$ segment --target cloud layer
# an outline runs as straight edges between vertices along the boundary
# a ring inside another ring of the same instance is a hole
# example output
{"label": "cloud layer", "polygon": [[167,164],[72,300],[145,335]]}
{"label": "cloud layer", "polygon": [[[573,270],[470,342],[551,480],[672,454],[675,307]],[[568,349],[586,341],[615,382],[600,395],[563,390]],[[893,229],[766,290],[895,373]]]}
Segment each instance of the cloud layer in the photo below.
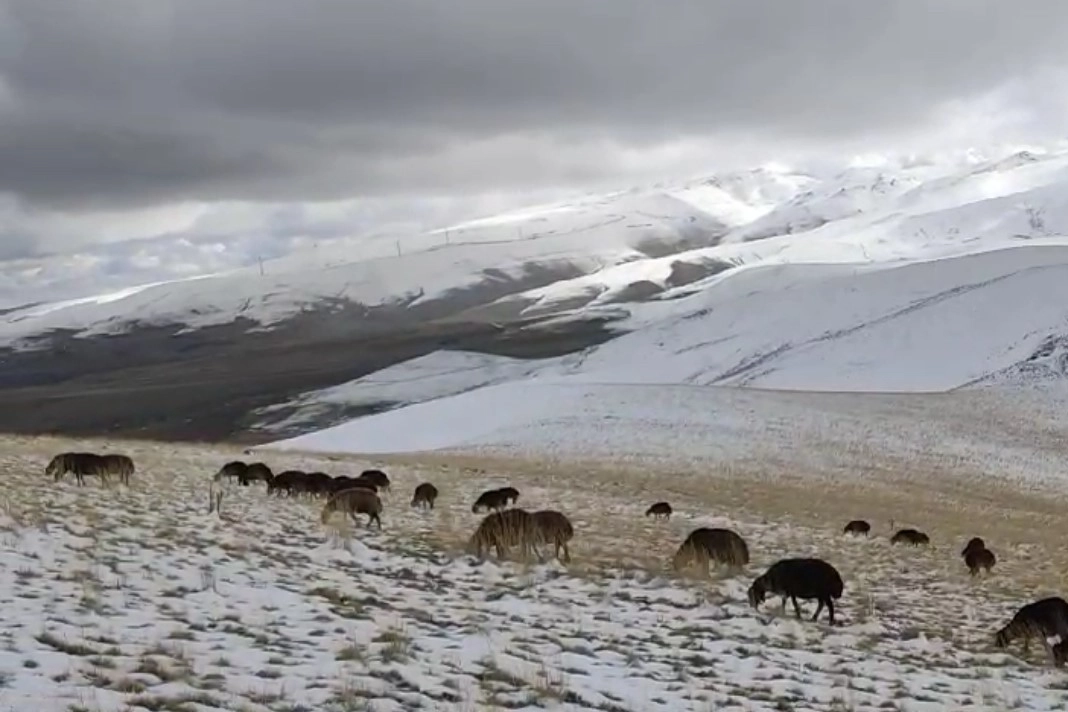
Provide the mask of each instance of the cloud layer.
{"label": "cloud layer", "polygon": [[[723,163],[880,143],[968,139],[974,135],[1053,134],[1068,116],[1056,88],[1068,63],[1068,3],[1056,0],[1007,3],[1002,0],[817,0],[801,3],[772,0],[673,0],[664,4],[639,0],[450,0],[322,0],[300,7],[289,0],[114,0],[56,5],[36,0],[0,0],[0,191],[18,206],[0,236],[0,259],[123,235],[123,225],[155,223],[119,214],[233,200],[291,204],[366,196],[410,206],[426,195],[454,196],[625,181],[717,167]],[[90,230],[59,229],[56,224],[93,214],[115,217],[84,223]]]}

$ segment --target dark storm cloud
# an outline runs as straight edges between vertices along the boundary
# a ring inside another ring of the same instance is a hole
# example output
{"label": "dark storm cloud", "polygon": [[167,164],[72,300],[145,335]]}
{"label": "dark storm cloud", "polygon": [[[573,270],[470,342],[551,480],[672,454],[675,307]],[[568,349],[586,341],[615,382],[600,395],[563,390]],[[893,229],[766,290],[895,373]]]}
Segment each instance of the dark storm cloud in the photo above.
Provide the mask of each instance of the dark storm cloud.
{"label": "dark storm cloud", "polygon": [[613,151],[703,135],[817,143],[918,126],[940,102],[967,98],[1065,61],[1068,2],[1008,2],[1001,0],[814,0],[807,2],[744,0],[450,0],[322,1],[299,3],[288,0],[98,0],[0,0],[0,190],[51,207],[129,206],[189,199],[303,200],[430,190],[469,190],[594,179],[615,170]]}

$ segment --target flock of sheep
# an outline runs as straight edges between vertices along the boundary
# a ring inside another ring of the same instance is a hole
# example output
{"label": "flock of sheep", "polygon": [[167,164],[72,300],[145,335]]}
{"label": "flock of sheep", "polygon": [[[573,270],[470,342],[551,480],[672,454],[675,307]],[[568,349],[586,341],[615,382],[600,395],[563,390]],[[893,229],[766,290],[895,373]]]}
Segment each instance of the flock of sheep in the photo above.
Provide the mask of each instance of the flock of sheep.
{"label": "flock of sheep", "polygon": [[[237,461],[226,463],[211,479],[209,490],[209,513],[221,511],[224,493],[234,486],[247,486],[263,481],[267,494],[276,496],[325,498],[320,521],[325,524],[335,512],[346,514],[356,521],[359,514],[368,516],[367,525],[382,527],[383,504],[378,491],[390,491],[390,478],[380,469],[364,470],[358,477],[332,476],[323,473],[288,470],[275,475],[266,464]],[[511,486],[484,491],[473,504],[471,512],[489,511],[468,540],[467,551],[481,558],[491,549],[503,560],[516,548],[543,561],[539,547],[553,545],[555,557],[566,563],[571,560],[568,544],[574,536],[574,528],[567,516],[556,510],[529,511],[515,506],[521,493]],[[815,621],[826,607],[830,625],[835,625],[834,604],[844,592],[844,581],[834,566],[821,558],[788,558],[777,561],[751,583],[746,597],[755,610],[771,595],[781,597],[783,612],[789,599],[799,620],[802,616],[798,600],[816,600]],[[1032,638],[1040,639],[1052,664],[1060,668],[1068,659],[1068,602],[1054,595],[1023,606],[994,636],[995,647],[1004,648],[1019,639],[1026,655]],[[712,562],[737,572],[749,563],[749,550],[744,538],[729,529],[700,527],[691,532],[676,551],[671,564],[677,570],[696,564],[707,573]],[[114,477],[127,486],[136,468],[128,456],[85,453],[60,453],[46,466],[46,474],[58,481],[69,472],[81,486],[87,476],[97,476],[105,485]],[[960,554],[973,577],[981,570],[991,571],[997,560],[980,537],[970,539]],[[409,506],[433,509],[439,490],[426,481],[416,487]],[[908,528],[896,531],[890,540],[892,544],[929,545],[929,536],[917,530]],[[852,520],[844,528],[844,534],[870,536],[871,526],[864,520]],[[645,516],[669,519],[673,510],[668,502],[658,502],[649,507]],[[1060,641],[1051,646],[1047,639],[1056,636]]]}

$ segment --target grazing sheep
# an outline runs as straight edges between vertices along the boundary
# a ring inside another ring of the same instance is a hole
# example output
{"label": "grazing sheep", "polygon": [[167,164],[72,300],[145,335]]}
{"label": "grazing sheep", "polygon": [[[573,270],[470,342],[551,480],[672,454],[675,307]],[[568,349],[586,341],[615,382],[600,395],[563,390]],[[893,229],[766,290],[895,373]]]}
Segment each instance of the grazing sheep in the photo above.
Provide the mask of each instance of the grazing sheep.
{"label": "grazing sheep", "polygon": [[411,502],[412,507],[420,506],[418,507],[433,509],[435,501],[439,493],[437,488],[432,484],[428,482],[424,482],[416,487]]}
{"label": "grazing sheep", "polygon": [[787,597],[792,602],[797,618],[802,618],[797,599],[807,600],[816,599],[819,603],[811,621],[815,621],[826,605],[830,625],[834,625],[834,607],[833,600],[840,599],[844,589],[843,581],[838,571],[826,561],[816,558],[791,558],[781,560],[772,565],[764,574],[756,578],[748,590],[748,599],[751,606],[757,609],[769,593],[782,596],[782,608],[784,613]]}
{"label": "grazing sheep", "polygon": [[129,487],[130,479],[135,472],[135,465],[133,461],[129,456],[120,454],[110,454],[101,456],[102,462],[109,475],[115,475],[121,484]]}
{"label": "grazing sheep", "polygon": [[891,539],[891,544],[905,543],[915,546],[928,545],[930,541],[928,535],[913,528],[905,528],[896,532]]}
{"label": "grazing sheep", "polygon": [[532,553],[541,561],[541,556],[536,547],[541,535],[532,515],[524,509],[515,508],[493,513],[485,517],[469,540],[467,546],[467,551],[481,559],[486,551],[491,548],[496,550],[498,558],[505,559],[512,547],[517,546],[526,558]]}
{"label": "grazing sheep", "polygon": [[313,496],[320,496],[329,493],[333,482],[333,478],[325,473],[321,472],[311,472],[306,475],[304,491]]}
{"label": "grazing sheep", "polygon": [[650,506],[645,513],[645,516],[652,516],[656,519],[665,518],[670,518],[673,511],[670,504],[667,502],[661,501]]}
{"label": "grazing sheep", "polygon": [[507,494],[500,489],[494,489],[483,492],[477,499],[472,508],[472,513],[478,513],[481,509],[490,510],[499,510],[504,509],[507,505]]}
{"label": "grazing sheep", "polygon": [[961,557],[966,557],[969,552],[973,550],[980,550],[986,548],[985,541],[979,537],[972,537],[967,543],[961,553]]}
{"label": "grazing sheep", "polygon": [[698,564],[707,576],[711,560],[724,565],[733,570],[745,566],[749,561],[748,547],[741,536],[730,530],[718,528],[698,528],[690,533],[679,548],[673,558],[673,567],[678,570],[689,564]]}
{"label": "grazing sheep", "polygon": [[[1021,607],[1009,622],[995,634],[995,647],[1001,649],[1007,648],[1014,640],[1022,639],[1024,655],[1029,652],[1031,638],[1036,637],[1041,640],[1051,661],[1057,666],[1057,653],[1051,647],[1047,639],[1052,636],[1059,636],[1061,646],[1068,640],[1068,603],[1063,598],[1055,596],[1039,600]],[[1063,657],[1064,647],[1059,654]]]}
{"label": "grazing sheep", "polygon": [[499,489],[498,491],[504,498],[505,505],[516,503],[520,495],[519,491],[513,487],[507,486]]}
{"label": "grazing sheep", "polygon": [[1055,667],[1062,667],[1068,659],[1068,640],[1062,640],[1054,645],[1053,644],[1052,651],[1053,663]]}
{"label": "grazing sheep", "polygon": [[217,474],[220,478],[235,479],[239,479],[243,478],[247,475],[248,465],[242,461],[232,461],[223,465],[220,469]]}
{"label": "grazing sheep", "polygon": [[381,487],[374,479],[364,478],[362,475],[354,479],[353,478],[351,487],[361,487],[373,491],[377,494]]}
{"label": "grazing sheep", "polygon": [[74,473],[78,486],[84,486],[86,476],[95,476],[100,478],[102,484],[107,484],[110,468],[101,456],[92,453],[78,452],[68,452],[55,455],[45,469],[46,476],[52,476],[55,482],[60,481],[67,472]]}
{"label": "grazing sheep", "polygon": [[[541,510],[533,513],[533,518],[539,534],[539,542],[554,544],[554,556],[567,564],[571,559],[567,543],[573,538],[574,532],[573,526],[567,516],[558,511],[552,510]],[[564,556],[561,560],[560,553],[562,549]]]}
{"label": "grazing sheep", "polygon": [[866,520],[852,520],[846,524],[842,532],[846,534],[868,536],[871,530],[871,526]]}
{"label": "grazing sheep", "polygon": [[267,484],[267,493],[281,496],[281,492],[285,492],[287,496],[292,496],[295,492],[299,493],[302,481],[306,476],[304,472],[296,470],[286,470],[274,476]]}
{"label": "grazing sheep", "polygon": [[239,476],[239,483],[243,486],[249,486],[252,482],[260,481],[269,484],[273,478],[273,474],[270,468],[265,464],[261,462],[256,462],[248,465],[243,478]]}
{"label": "grazing sheep", "polygon": [[979,573],[980,569],[984,569],[988,572],[992,569],[996,562],[996,558],[993,552],[985,548],[971,548],[964,556],[964,561],[972,577]]}
{"label": "grazing sheep", "polygon": [[215,512],[221,518],[221,505],[225,495],[235,486],[234,480],[239,477],[235,472],[241,468],[230,467],[232,463],[229,464],[220,469],[209,481],[209,505],[208,514]]}
{"label": "grazing sheep", "polygon": [[351,489],[361,482],[355,478],[347,476],[334,476],[329,486],[329,490],[328,494],[332,494],[345,489]]}
{"label": "grazing sheep", "polygon": [[360,478],[374,483],[378,488],[388,492],[390,491],[390,481],[387,475],[383,471],[376,469],[370,469],[362,472]]}
{"label": "grazing sheep", "polygon": [[381,500],[375,492],[362,488],[354,488],[335,493],[327,501],[321,513],[321,522],[325,525],[334,511],[347,512],[354,522],[358,522],[356,514],[367,514],[369,518],[367,522],[367,527],[376,522],[380,530],[382,526],[380,516],[383,509]]}

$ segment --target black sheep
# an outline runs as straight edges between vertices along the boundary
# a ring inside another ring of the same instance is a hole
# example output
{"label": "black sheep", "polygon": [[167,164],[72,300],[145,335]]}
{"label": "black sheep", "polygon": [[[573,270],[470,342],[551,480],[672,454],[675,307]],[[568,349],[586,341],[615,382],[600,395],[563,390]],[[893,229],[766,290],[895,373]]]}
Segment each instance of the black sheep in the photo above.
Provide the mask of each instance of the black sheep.
{"label": "black sheep", "polygon": [[847,534],[860,535],[869,535],[872,526],[866,521],[862,520],[851,520],[844,528],[843,532]]}
{"label": "black sheep", "polygon": [[819,603],[812,620],[815,621],[826,605],[830,624],[834,625],[834,600],[841,598],[844,588],[843,581],[838,571],[826,561],[816,558],[792,558],[781,560],[772,565],[764,574],[755,579],[748,591],[749,604],[755,609],[764,601],[768,593],[780,595],[784,612],[787,598],[792,601],[797,618],[802,618],[797,599],[809,600],[816,599]]}

